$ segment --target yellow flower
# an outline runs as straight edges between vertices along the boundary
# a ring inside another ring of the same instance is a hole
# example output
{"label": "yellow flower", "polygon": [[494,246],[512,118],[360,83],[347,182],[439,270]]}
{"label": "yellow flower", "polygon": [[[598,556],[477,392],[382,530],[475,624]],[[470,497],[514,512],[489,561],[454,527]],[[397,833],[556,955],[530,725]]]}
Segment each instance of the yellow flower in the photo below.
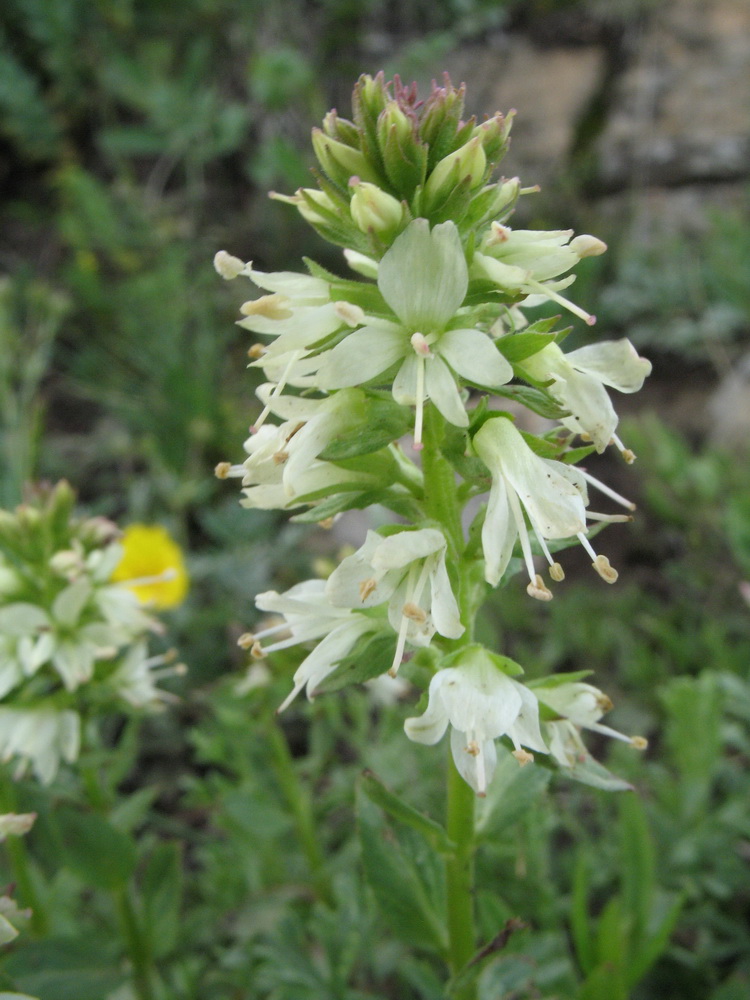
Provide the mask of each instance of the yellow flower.
{"label": "yellow flower", "polygon": [[141,603],[159,609],[165,609],[177,606],[184,600],[189,584],[189,580],[181,549],[164,528],[157,525],[131,524],[125,529],[122,541],[123,555],[111,578],[113,582],[120,582],[134,592]]}

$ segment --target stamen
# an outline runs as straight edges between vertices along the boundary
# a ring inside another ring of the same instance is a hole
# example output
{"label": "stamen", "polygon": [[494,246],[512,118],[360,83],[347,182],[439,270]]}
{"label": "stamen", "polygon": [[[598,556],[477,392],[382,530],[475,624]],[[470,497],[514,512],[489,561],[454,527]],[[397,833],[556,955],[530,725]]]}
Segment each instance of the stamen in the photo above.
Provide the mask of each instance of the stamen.
{"label": "stamen", "polygon": [[531,289],[564,307],[592,327],[596,322],[596,316],[588,313],[583,309],[561,295],[544,284],[528,277],[525,282],[525,286]]}
{"label": "stamen", "polygon": [[423,609],[413,602],[406,602],[402,608],[402,615],[410,620],[422,625],[427,621],[428,615]]}
{"label": "stamen", "polygon": [[635,453],[631,450],[625,447],[620,438],[615,434],[613,434],[612,441],[621,453],[623,458],[627,464],[631,464],[635,461],[636,457]]}
{"label": "stamen", "polygon": [[534,761],[534,755],[520,747],[512,752],[512,754],[518,762],[521,767],[525,766],[525,765]]}
{"label": "stamen", "polygon": [[562,582],[565,578],[565,576],[563,568],[559,562],[553,562],[550,567],[550,577],[556,582]]}
{"label": "stamen", "polygon": [[229,478],[239,478],[244,477],[245,471],[244,465],[238,464],[234,464],[224,461],[217,464],[214,470],[215,476],[222,480]]}
{"label": "stamen", "polygon": [[251,648],[256,640],[254,634],[250,632],[245,632],[237,640],[237,645],[241,648],[246,650]]}
{"label": "stamen", "polygon": [[594,561],[593,567],[603,580],[609,584],[613,584],[617,581],[619,573],[612,567],[607,557],[599,554]]}
{"label": "stamen", "polygon": [[575,466],[585,480],[616,502],[631,510],[636,510],[636,504],[628,500],[605,484],[587,472],[580,466]]}
{"label": "stamen", "polygon": [[176,568],[168,568],[161,573],[149,576],[120,581],[122,584],[128,587],[143,586],[147,586],[164,582],[168,582],[176,578],[178,574]]}
{"label": "stamen", "polygon": [[648,741],[646,738],[639,736],[635,736],[631,738],[630,742],[633,747],[640,750],[645,750],[648,746]]}
{"label": "stamen", "polygon": [[255,434],[265,421],[272,409],[273,400],[280,395],[285,387],[293,365],[298,361],[303,352],[300,350],[296,350],[291,353],[290,359],[279,381],[274,387],[269,397],[268,402],[255,422],[250,428],[251,433]]}
{"label": "stamen", "polygon": [[401,622],[397,639],[397,643],[392,664],[388,672],[389,676],[396,677],[400,665],[403,658],[406,639],[406,635],[408,630],[409,620],[406,616],[403,616]]}
{"label": "stamen", "polygon": [[288,299],[280,293],[275,293],[268,295],[264,295],[254,300],[247,301],[240,306],[240,313],[245,316],[258,315],[274,320],[281,320],[291,318],[294,313],[286,305]]}
{"label": "stamen", "polygon": [[252,646],[250,650],[251,656],[255,659],[264,659],[266,654],[260,643],[256,641]]}
{"label": "stamen", "polygon": [[529,596],[542,601],[548,601],[552,599],[553,595],[551,591],[545,585],[541,575],[537,574],[532,581],[528,584],[526,589]]}
{"label": "stamen", "polygon": [[594,521],[610,523],[619,523],[632,522],[634,519],[632,515],[627,515],[605,514],[587,511],[586,515],[587,519]]}
{"label": "stamen", "polygon": [[416,407],[414,438],[414,450],[422,450],[423,446],[422,440],[425,387],[425,359],[430,353],[429,346],[422,333],[415,333],[410,340],[417,356],[417,374]]}
{"label": "stamen", "polygon": [[360,582],[358,588],[361,600],[363,603],[377,587],[377,581],[372,577]]}
{"label": "stamen", "polygon": [[337,301],[334,306],[334,311],[339,318],[351,327],[355,327],[364,322],[365,314],[361,307],[346,301]]}
{"label": "stamen", "polygon": [[507,493],[509,503],[519,536],[523,555],[530,582],[527,588],[527,593],[534,598],[546,601],[551,599],[553,595],[545,585],[540,575],[536,573],[527,529],[523,513],[521,509],[519,499],[509,483]]}
{"label": "stamen", "polygon": [[264,345],[260,343],[256,343],[250,347],[247,351],[247,356],[251,359],[257,359],[261,357],[265,354],[267,349]]}
{"label": "stamen", "polygon": [[289,452],[283,449],[274,453],[272,457],[274,464],[278,465],[282,465],[288,460],[289,456]]}

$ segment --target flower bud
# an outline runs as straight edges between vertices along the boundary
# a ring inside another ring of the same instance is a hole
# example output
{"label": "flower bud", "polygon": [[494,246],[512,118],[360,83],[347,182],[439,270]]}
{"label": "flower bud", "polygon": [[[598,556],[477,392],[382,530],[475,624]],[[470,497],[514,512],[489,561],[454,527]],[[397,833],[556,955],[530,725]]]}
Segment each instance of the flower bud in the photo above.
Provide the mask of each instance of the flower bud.
{"label": "flower bud", "polygon": [[219,275],[226,280],[234,279],[242,273],[245,267],[245,263],[235,256],[231,255],[223,250],[219,250],[214,257],[214,268]]}
{"label": "flower bud", "polygon": [[478,125],[474,129],[474,135],[480,137],[485,154],[489,162],[495,164],[500,160],[507,150],[509,142],[509,135],[512,116],[506,118],[498,111],[493,117]]}
{"label": "flower bud", "polygon": [[357,129],[353,122],[339,117],[336,110],[332,109],[325,116],[322,123],[325,134],[331,138],[339,140],[350,146],[356,147],[359,141],[359,134]]}
{"label": "flower bud", "polygon": [[315,128],[312,132],[312,142],[315,154],[323,170],[331,181],[343,188],[347,186],[348,180],[353,174],[372,182],[377,182],[378,178],[364,154],[359,150],[329,137],[320,129]]}
{"label": "flower bud", "polygon": [[305,220],[312,225],[323,225],[331,221],[326,213],[338,214],[338,207],[332,199],[325,192],[310,188],[299,188],[292,197],[274,192],[268,194],[272,199],[294,205]]}
{"label": "flower bud", "polygon": [[425,188],[425,199],[427,204],[441,203],[447,200],[462,183],[468,181],[468,189],[474,189],[480,185],[484,179],[487,163],[482,143],[481,136],[475,136],[457,150],[442,159],[436,166],[428,178]]}
{"label": "flower bud", "polygon": [[353,220],[360,230],[365,233],[372,231],[378,234],[393,232],[402,223],[404,211],[402,204],[395,198],[375,185],[352,178],[350,184],[354,189],[350,204],[350,209]]}
{"label": "flower bud", "polygon": [[355,86],[352,97],[355,124],[369,133],[370,128],[377,120],[389,100],[389,96],[383,72],[379,71],[374,78],[368,75],[362,75]]}
{"label": "flower bud", "polygon": [[577,254],[580,259],[592,256],[598,256],[607,251],[607,244],[603,241],[591,235],[583,234],[576,237],[570,242],[569,247]]}
{"label": "flower bud", "polygon": [[429,144],[431,152],[430,163],[436,163],[446,152],[455,146],[455,138],[463,112],[465,89],[463,85],[457,90],[453,87],[447,74],[444,75],[445,87],[438,87],[434,84],[430,95],[426,101],[421,118],[420,133],[421,139]]}

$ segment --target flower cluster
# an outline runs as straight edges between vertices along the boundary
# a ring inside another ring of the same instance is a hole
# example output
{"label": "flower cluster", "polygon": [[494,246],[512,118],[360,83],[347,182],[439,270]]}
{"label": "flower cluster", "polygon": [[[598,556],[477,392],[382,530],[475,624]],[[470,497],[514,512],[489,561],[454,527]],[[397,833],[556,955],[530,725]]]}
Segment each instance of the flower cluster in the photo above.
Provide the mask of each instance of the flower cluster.
{"label": "flower cluster", "polygon": [[[318,186],[275,198],[290,203],[325,238],[341,246],[353,277],[341,278],[308,261],[308,274],[265,272],[221,250],[214,268],[225,279],[247,278],[259,293],[241,306],[241,326],[262,338],[249,349],[250,367],[261,369],[266,380],[257,391],[262,406],[250,430],[244,463],[220,463],[218,477],[239,477],[246,507],[297,509],[296,519],[324,522],[351,508],[380,504],[410,523],[369,532],[360,549],[344,559],[328,578],[258,595],[258,609],[278,617],[240,641],[257,658],[298,643],[317,643],[298,667],[284,709],[303,688],[309,695],[396,671],[419,648],[433,650],[426,710],[406,723],[406,733],[415,742],[437,743],[450,723],[452,753],[459,772],[479,794],[484,794],[496,763],[496,740],[504,738],[522,765],[541,752],[584,780],[603,780],[582,764],[581,727],[620,736],[599,723],[607,699],[577,679],[534,689],[516,679],[521,668],[471,642],[471,621],[479,604],[477,579],[494,588],[512,572],[525,567],[530,596],[547,601],[553,596],[537,564],[545,560],[554,583],[565,577],[555,553],[573,543],[584,546],[598,575],[611,585],[618,573],[592,544],[591,525],[629,520],[635,505],[600,481],[582,463],[613,444],[628,463],[635,457],[617,436],[618,419],[606,389],[638,391],[651,367],[626,340],[592,343],[566,353],[554,320],[531,320],[526,312],[550,301],[591,327],[596,318],[564,295],[579,260],[605,252],[604,242],[584,233],[514,229],[509,222],[519,199],[537,189],[492,176],[508,144],[511,116],[463,120],[463,88],[435,85],[425,102],[396,78],[391,86],[381,75],[361,78],[355,89],[351,122],[332,111],[313,134]],[[462,527],[461,502],[488,493],[469,534]],[[536,436],[525,431],[524,406],[550,420],[548,432]],[[590,510],[589,490],[625,509],[625,513]]]}
{"label": "flower cluster", "polygon": [[[19,773],[29,767],[43,783],[53,780],[61,761],[74,762],[80,751],[82,715],[94,708],[121,702],[137,708],[159,707],[168,696],[157,687],[161,667],[172,655],[149,656],[148,638],[164,629],[148,608],[172,606],[183,598],[187,583],[180,552],[162,529],[136,525],[122,537],[115,525],[102,518],[76,519],[73,515],[74,494],[64,481],[32,503],[17,508],[15,512],[0,511],[0,759],[19,759]],[[175,665],[166,672],[184,669]]]}

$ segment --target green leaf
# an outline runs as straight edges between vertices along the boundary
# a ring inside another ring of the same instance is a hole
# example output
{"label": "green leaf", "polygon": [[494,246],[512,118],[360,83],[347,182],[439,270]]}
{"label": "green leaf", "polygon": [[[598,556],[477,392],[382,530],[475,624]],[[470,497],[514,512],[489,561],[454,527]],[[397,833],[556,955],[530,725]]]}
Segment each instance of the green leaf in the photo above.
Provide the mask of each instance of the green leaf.
{"label": "green leaf", "polygon": [[521,768],[514,757],[498,747],[498,761],[494,777],[488,788],[486,798],[478,802],[476,827],[477,837],[494,838],[499,830],[506,830],[525,816],[530,808],[544,796],[552,776],[552,772],[545,768],[531,765]]}
{"label": "green leaf", "polygon": [[392,818],[409,826],[422,835],[434,850],[443,855],[453,854],[456,845],[450,840],[443,826],[418,811],[385,787],[379,779],[370,771],[365,771],[360,778],[361,788],[370,800],[386,812]]}
{"label": "green leaf", "polygon": [[496,343],[499,351],[510,363],[517,363],[537,353],[555,340],[554,334],[532,333],[525,331],[500,338]]}
{"label": "green leaf", "polygon": [[[386,673],[392,664],[396,645],[396,638],[394,633],[368,632],[360,638],[348,655],[344,657],[314,691],[314,695],[330,693],[341,689],[351,684],[360,683]],[[373,620],[373,631],[377,629],[379,622]]]}
{"label": "green leaf", "polygon": [[145,922],[154,955],[161,958],[171,952],[177,942],[180,926],[180,914],[183,890],[183,863],[181,843],[176,841],[165,841],[157,844],[150,856],[143,876],[142,887]]}
{"label": "green leaf", "polygon": [[436,910],[425,875],[436,864],[440,867],[440,860],[434,853],[430,860],[428,846],[421,841],[427,856],[418,857],[411,851],[404,851],[399,840],[385,822],[379,810],[359,788],[357,796],[357,815],[363,867],[367,881],[392,933],[413,948],[422,948],[444,955],[447,949],[447,932]]}
{"label": "green leaf", "polygon": [[620,824],[622,871],[622,894],[626,911],[630,914],[633,924],[633,953],[638,954],[648,938],[647,930],[652,912],[652,900],[655,884],[655,854],[643,806],[636,794],[620,798]]}
{"label": "green leaf", "polygon": [[589,916],[588,885],[588,872],[586,856],[583,850],[579,850],[576,859],[573,877],[573,884],[570,914],[571,932],[577,960],[584,974],[590,973],[595,965],[594,947]]}
{"label": "green leaf", "polygon": [[99,931],[80,938],[55,938],[37,942],[30,942],[19,948],[9,958],[4,968],[19,987],[39,1000],[101,1000],[123,984],[125,976],[121,970],[118,955]]}
{"label": "green leaf", "polygon": [[134,843],[131,838],[98,815],[81,811],[71,806],[61,806],[54,815],[63,845],[63,856],[68,867],[90,886],[109,891],[124,887],[133,874],[136,863],[136,852]]}

